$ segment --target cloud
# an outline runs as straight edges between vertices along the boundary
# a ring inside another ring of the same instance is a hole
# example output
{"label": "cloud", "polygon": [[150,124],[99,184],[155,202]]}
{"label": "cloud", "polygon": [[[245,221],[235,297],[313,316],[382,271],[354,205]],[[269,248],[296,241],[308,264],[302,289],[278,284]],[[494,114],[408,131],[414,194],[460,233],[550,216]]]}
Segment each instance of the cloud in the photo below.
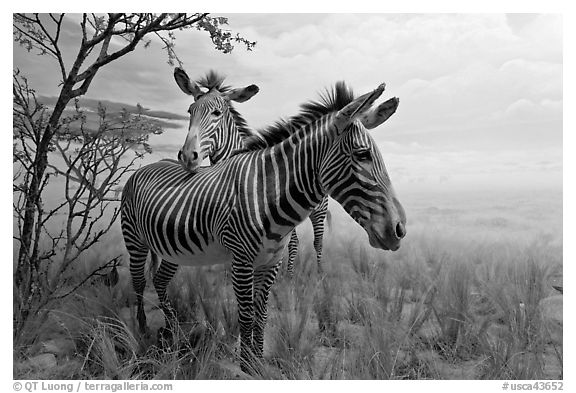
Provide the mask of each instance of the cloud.
{"label": "cloud", "polygon": [[[545,131],[535,123],[545,124],[547,133],[552,126],[555,141],[560,141],[562,92],[561,31],[557,29],[558,18],[554,16],[535,16],[511,27],[509,16],[499,15],[343,15],[339,14],[306,21],[275,35],[267,35],[266,29],[256,27],[258,18],[252,18],[254,27],[244,26],[242,32],[258,41],[257,51],[248,55],[238,52],[233,54],[244,69],[259,69],[262,73],[261,92],[254,102],[264,102],[269,105],[254,107],[248,104],[245,113],[250,122],[258,126],[268,124],[276,118],[296,113],[300,102],[316,96],[318,91],[338,80],[346,80],[359,94],[371,89],[381,81],[387,82],[386,97],[395,95],[401,98],[400,110],[383,127],[387,130],[374,136],[379,140],[407,140],[406,135],[420,138],[428,144],[434,138],[440,143],[466,144],[488,136],[498,148],[527,133],[535,137],[523,138],[524,143],[538,144]],[[529,128],[524,127],[526,120],[505,111],[509,106],[522,99],[534,102],[539,108]],[[284,18],[266,16],[260,19],[270,23]]]}
{"label": "cloud", "polygon": [[[258,85],[261,92],[251,100],[236,107],[255,129],[297,112],[300,103],[318,96],[318,92],[340,80],[346,80],[358,94],[371,90],[381,82],[388,83],[383,99],[393,96],[401,97],[397,113],[372,134],[382,149],[392,177],[437,183],[442,179],[443,185],[466,184],[476,181],[517,181],[530,182],[529,176],[513,178],[520,170],[527,174],[544,168],[561,173],[562,143],[562,15],[438,14],[311,14],[293,15],[271,14],[229,14],[231,30],[259,43],[250,53],[239,46],[229,55],[216,52],[206,33],[197,31],[177,32],[176,48],[190,76],[196,77],[213,68],[228,75],[227,82],[234,86]],[[149,49],[139,49],[99,73],[90,89],[90,97],[132,103],[184,114],[191,100],[177,88],[159,41],[155,40]],[[15,48],[14,64],[30,69],[43,88],[50,82],[55,87],[57,78],[45,69],[46,60],[24,54]],[[181,133],[161,135],[163,144],[181,143]],[[67,44],[78,38],[71,27],[67,32]],[[539,167],[531,163],[548,160],[553,164]]]}
{"label": "cloud", "polygon": [[[382,81],[387,82],[388,94],[401,96],[403,116],[398,116],[399,125],[425,132],[429,129],[450,128],[465,121],[476,122],[522,98],[538,102],[546,99],[558,101],[562,99],[561,17],[547,15],[528,17],[491,14],[394,14],[305,14],[301,16],[274,14],[235,14],[229,16],[232,29],[258,43],[254,51],[248,53],[239,45],[232,54],[222,54],[215,51],[206,33],[197,31],[179,31],[176,47],[190,75],[197,76],[214,67],[228,75],[229,82],[235,86],[256,83],[261,87],[258,106],[246,106],[247,118],[257,126],[268,124],[281,116],[289,116],[297,111],[299,103],[317,96],[317,92],[339,80],[346,80],[359,93],[370,90]],[[141,102],[146,105],[172,111],[185,110],[188,100],[175,86],[170,67],[157,39],[147,50],[141,48],[101,71],[96,78],[90,91],[92,97]],[[67,28],[67,45],[72,43],[78,28],[71,25]]]}
{"label": "cloud", "polygon": [[562,100],[541,99],[540,101],[536,102],[526,98],[520,98],[510,104],[502,110],[498,109],[487,117],[487,121],[496,122],[507,124],[515,124],[520,125],[528,123],[532,125],[537,124],[559,123],[557,131],[561,131],[562,111]]}

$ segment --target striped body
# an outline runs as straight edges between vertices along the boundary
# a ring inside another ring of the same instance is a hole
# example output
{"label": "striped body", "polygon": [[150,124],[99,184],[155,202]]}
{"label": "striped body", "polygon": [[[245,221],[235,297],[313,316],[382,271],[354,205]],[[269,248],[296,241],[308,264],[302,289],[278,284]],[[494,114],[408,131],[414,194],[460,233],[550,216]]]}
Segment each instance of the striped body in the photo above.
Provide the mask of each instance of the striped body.
{"label": "striped body", "polygon": [[309,159],[310,150],[305,143],[287,143],[265,150],[238,154],[214,166],[198,169],[196,173],[191,173],[174,161],[163,161],[141,168],[132,175],[123,190],[121,215],[123,235],[130,258],[130,269],[138,301],[138,320],[141,331],[147,329],[142,297],[145,285],[144,268],[148,251],[152,252],[155,260],[163,260],[153,280],[169,327],[176,321],[166,298],[166,284],[172,277],[180,264],[193,265],[232,263],[232,281],[238,303],[241,338],[241,359],[249,359],[251,354],[262,357],[264,330],[267,317],[266,307],[269,290],[276,277],[284,248],[294,227],[305,219],[324,196],[318,183],[313,181],[315,168],[311,166],[307,171],[296,171],[295,163]]}
{"label": "striped body", "polygon": [[[191,120],[190,128],[198,131],[189,132],[189,136],[200,145],[200,161],[208,156],[212,166],[228,158],[236,151],[244,147],[243,140],[258,133],[247,128],[245,120],[234,108],[229,97],[230,87],[222,85],[224,78],[213,71],[207,74],[203,80],[199,81],[203,87],[208,88],[208,92],[199,96],[194,94],[193,84],[182,69],[176,68],[175,73],[175,78],[182,90],[188,94],[196,96],[195,102],[189,109]],[[324,225],[328,207],[328,197],[325,197],[318,206],[310,215],[314,236],[313,244],[316,251],[318,272],[322,272],[321,262]],[[288,261],[287,268],[289,275],[293,276],[295,258],[298,252],[298,238],[295,229],[291,235],[288,247]],[[293,119],[290,123],[291,133],[312,122],[312,118],[304,116]],[[245,89],[235,89],[245,95],[241,101],[242,102],[250,98],[246,98]],[[220,113],[220,116],[212,116],[213,112]]]}
{"label": "striped body", "polygon": [[[229,243],[233,233],[241,229],[243,233],[250,231],[254,243],[251,248],[260,247],[253,266],[270,263],[271,256],[279,253],[287,242],[292,228],[309,214],[313,201],[304,200],[302,206],[289,207],[285,213],[280,207],[273,209],[274,203],[286,197],[286,190],[281,188],[279,178],[284,177],[274,170],[274,155],[264,158],[255,153],[238,156],[214,166],[199,168],[197,172],[192,174],[183,169],[181,165],[170,161],[161,161],[142,168],[127,182],[123,196],[123,228],[125,235],[132,236],[127,243],[135,252],[143,247],[148,248],[164,260],[173,264],[197,266],[232,262],[233,255],[224,245],[243,247]],[[268,219],[267,214],[277,219]]]}
{"label": "striped body", "polygon": [[[130,255],[130,269],[138,302],[138,318],[140,329],[146,329],[146,321],[142,297],[145,284],[144,269],[147,252],[151,252],[154,259],[163,261],[153,281],[167,317],[172,313],[166,306],[165,288],[158,288],[159,283],[170,279],[180,264],[202,265],[232,262],[232,283],[238,304],[242,366],[246,368],[251,355],[262,356],[269,290],[275,279],[280,264],[282,252],[295,226],[307,218],[328,194],[332,197],[365,229],[371,246],[396,251],[405,235],[405,212],[396,198],[378,148],[359,118],[385,90],[383,84],[372,92],[352,100],[341,109],[328,106],[325,112],[318,112],[307,125],[295,131],[286,125],[280,129],[286,131],[280,141],[270,142],[278,133],[261,133],[256,137],[265,139],[265,144],[251,137],[242,151],[211,167],[196,168],[198,136],[188,136],[197,146],[183,146],[180,163],[165,160],[142,168],[132,175],[123,190],[121,209],[122,229],[127,249]],[[399,100],[393,99],[379,106],[386,108],[383,117],[396,109]]]}

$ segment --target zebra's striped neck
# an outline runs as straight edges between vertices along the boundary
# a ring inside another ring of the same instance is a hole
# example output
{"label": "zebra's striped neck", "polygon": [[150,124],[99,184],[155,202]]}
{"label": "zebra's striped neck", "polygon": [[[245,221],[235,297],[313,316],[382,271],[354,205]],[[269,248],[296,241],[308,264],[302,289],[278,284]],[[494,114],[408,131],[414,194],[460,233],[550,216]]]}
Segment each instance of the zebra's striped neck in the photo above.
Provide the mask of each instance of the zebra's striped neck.
{"label": "zebra's striped neck", "polygon": [[209,156],[211,165],[214,165],[230,157],[233,152],[243,148],[243,139],[235,123],[232,122],[228,125],[222,126],[217,132],[213,142],[215,147],[213,151]]}
{"label": "zebra's striped neck", "polygon": [[242,149],[244,145],[243,139],[253,134],[253,131],[248,127],[246,122],[242,116],[236,111],[231,103],[228,103],[228,110],[224,118],[216,129],[201,136],[201,142],[204,155],[209,157],[211,165],[217,164],[221,161],[231,157],[234,152]]}
{"label": "zebra's striped neck", "polygon": [[334,137],[328,129],[332,123],[333,116],[329,115],[303,127],[288,138],[270,148],[270,154],[280,158],[275,160],[277,164],[286,174],[287,189],[291,195],[286,197],[295,199],[300,206],[310,210],[316,207],[322,200],[327,195],[321,184],[321,169],[329,148],[333,141]]}

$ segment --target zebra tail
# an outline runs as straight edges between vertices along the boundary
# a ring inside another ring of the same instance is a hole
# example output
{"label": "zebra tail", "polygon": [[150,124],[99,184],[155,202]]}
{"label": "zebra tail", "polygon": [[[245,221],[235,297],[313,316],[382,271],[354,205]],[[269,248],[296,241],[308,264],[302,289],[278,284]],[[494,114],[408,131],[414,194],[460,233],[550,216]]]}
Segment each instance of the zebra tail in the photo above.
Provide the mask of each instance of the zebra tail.
{"label": "zebra tail", "polygon": [[332,222],[332,215],[330,210],[328,208],[326,211],[326,219],[325,217],[326,225],[326,229],[331,230]]}
{"label": "zebra tail", "polygon": [[157,255],[154,252],[150,251],[150,262],[148,266],[148,273],[151,278],[153,278],[160,265],[161,258]]}

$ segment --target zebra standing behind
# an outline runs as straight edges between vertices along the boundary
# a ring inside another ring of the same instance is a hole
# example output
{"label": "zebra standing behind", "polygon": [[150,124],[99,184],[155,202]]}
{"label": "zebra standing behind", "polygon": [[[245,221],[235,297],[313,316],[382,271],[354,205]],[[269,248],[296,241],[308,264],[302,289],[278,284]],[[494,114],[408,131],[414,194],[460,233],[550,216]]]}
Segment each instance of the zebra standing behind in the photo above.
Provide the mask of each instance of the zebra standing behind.
{"label": "zebra standing behind", "polygon": [[[255,138],[248,141],[244,150],[214,166],[198,169],[194,174],[182,167],[192,165],[198,157],[190,156],[190,146],[184,145],[180,156],[182,165],[171,161],[160,161],[137,170],[128,180],[123,190],[121,208],[122,231],[130,258],[130,269],[137,298],[137,317],[141,331],[146,329],[146,317],[143,305],[143,294],[145,283],[144,267],[148,250],[155,254],[174,272],[179,264],[198,266],[221,263],[232,263],[232,283],[238,305],[240,331],[242,368],[247,371],[251,354],[262,357],[269,291],[278,271],[282,252],[294,227],[305,219],[327,194],[334,198],[367,233],[370,245],[385,250],[397,250],[405,233],[406,215],[395,194],[378,148],[359,118],[367,111],[384,90],[383,83],[374,91],[353,100],[341,109],[334,106],[316,114],[316,120],[295,132],[286,124],[284,138],[270,146]],[[379,107],[397,106],[399,100],[393,99],[380,105],[374,113],[379,113]],[[274,134],[262,133],[259,137],[265,141]]]}

